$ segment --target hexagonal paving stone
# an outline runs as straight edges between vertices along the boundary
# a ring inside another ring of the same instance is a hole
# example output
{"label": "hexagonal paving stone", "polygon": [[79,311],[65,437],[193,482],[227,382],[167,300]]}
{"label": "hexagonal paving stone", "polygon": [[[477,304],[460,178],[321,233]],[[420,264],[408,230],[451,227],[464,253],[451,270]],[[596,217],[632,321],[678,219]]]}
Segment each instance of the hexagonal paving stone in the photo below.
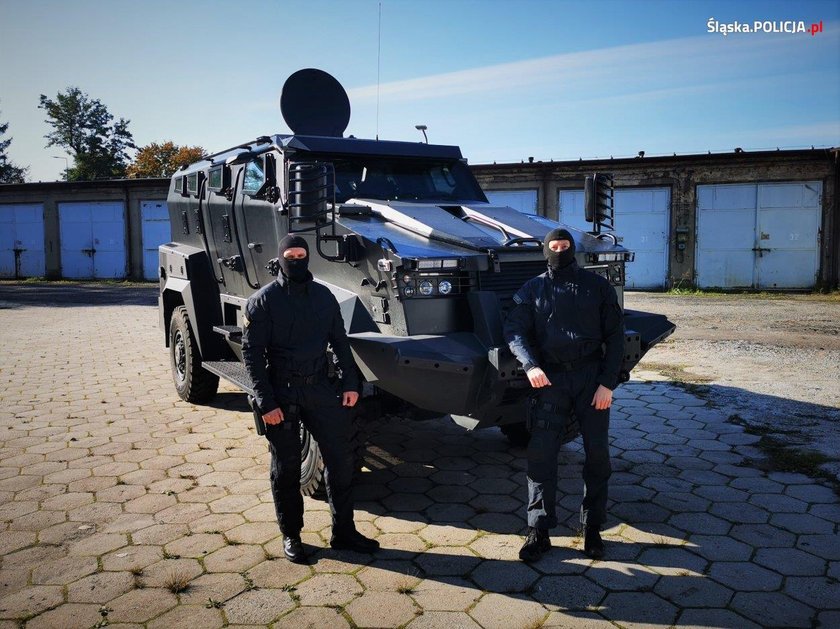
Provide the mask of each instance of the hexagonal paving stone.
{"label": "hexagonal paving stone", "polygon": [[296,564],[283,559],[265,560],[247,571],[247,575],[257,587],[283,589],[307,578],[312,574],[311,568],[307,565]]}
{"label": "hexagonal paving stone", "polygon": [[274,629],[316,629],[322,627],[328,627],[331,629],[338,629],[351,626],[341,614],[339,610],[331,608],[313,607],[300,607],[283,616],[273,626]]}
{"label": "hexagonal paving stone", "polygon": [[195,534],[193,535],[185,536],[167,544],[164,549],[170,554],[184,557],[201,558],[227,545],[227,543],[223,535],[219,534]]}
{"label": "hexagonal paving stone", "polygon": [[176,596],[166,590],[159,588],[149,588],[131,591],[109,602],[108,607],[112,610],[108,616],[109,622],[145,622],[176,606],[177,602]]}
{"label": "hexagonal paving stone", "polygon": [[548,609],[557,610],[578,610],[585,609],[599,604],[606,592],[602,587],[583,577],[573,575],[571,576],[549,576],[541,578],[533,588],[532,595],[536,600],[542,602]]}
{"label": "hexagonal paving stone", "polygon": [[403,625],[414,618],[416,609],[410,597],[404,594],[389,592],[368,591],[352,601],[345,609],[358,627],[395,627]]}
{"label": "hexagonal paving stone", "polygon": [[715,580],[737,591],[770,591],[778,589],[782,582],[782,577],[778,574],[749,562],[714,562],[709,571],[709,576]]}
{"label": "hexagonal paving stone", "polygon": [[62,588],[58,586],[42,586],[37,585],[25,587],[0,599],[0,618],[7,619],[24,619],[61,604],[64,600]]}
{"label": "hexagonal paving stone", "polygon": [[422,610],[429,611],[448,611],[459,612],[467,609],[483,594],[474,585],[459,577],[440,577],[433,579],[426,579],[419,582],[411,595]]}
{"label": "hexagonal paving stone", "polygon": [[409,533],[417,531],[422,528],[428,523],[425,517],[419,514],[412,514],[409,516],[404,517],[384,516],[378,517],[373,521],[376,527],[385,533]]}
{"label": "hexagonal paving stone", "polygon": [[539,577],[538,573],[522,562],[512,562],[499,565],[494,562],[484,562],[475,569],[471,576],[474,582],[484,590],[495,592],[525,592]]}
{"label": "hexagonal paving stone", "polygon": [[783,591],[795,599],[817,609],[840,609],[840,581],[831,577],[787,577]]}
{"label": "hexagonal paving stone", "polygon": [[133,575],[128,572],[120,572],[118,573],[101,573],[93,574],[71,583],[67,587],[67,600],[71,602],[92,603],[103,604],[133,589],[135,582]]}
{"label": "hexagonal paving stone", "polygon": [[513,627],[521,627],[534,626],[546,616],[546,610],[538,603],[521,595],[506,595],[494,593],[485,595],[469,613],[484,629],[509,629]]}
{"label": "hexagonal paving stone", "polygon": [[436,546],[462,546],[466,545],[478,535],[477,531],[471,528],[466,528],[462,525],[454,524],[431,524],[422,528],[419,532],[420,537],[430,543]]}
{"label": "hexagonal paving stone", "polygon": [[696,575],[692,576],[676,576],[660,579],[654,588],[655,593],[682,608],[689,607],[716,608],[726,607],[733,595],[733,591],[705,577]]}
{"label": "hexagonal paving stone", "polygon": [[102,619],[99,611],[100,607],[94,604],[77,604],[69,603],[43,613],[26,623],[27,629],[53,629],[67,627],[92,627]]}
{"label": "hexagonal paving stone", "polygon": [[298,585],[296,592],[300,598],[300,604],[305,605],[343,605],[347,603],[364,590],[353,576],[344,574],[318,574]]}
{"label": "hexagonal paving stone", "polygon": [[815,555],[830,560],[840,560],[840,536],[834,535],[803,535],[798,537],[796,543],[796,547]]}
{"label": "hexagonal paving stone", "polygon": [[653,593],[646,592],[609,593],[601,604],[600,612],[607,618],[624,627],[660,626],[668,626],[673,624],[678,612],[676,607]]}
{"label": "hexagonal paving stone", "polygon": [[773,515],[770,521],[772,525],[780,527],[797,534],[830,534],[834,532],[835,527],[834,523],[819,517],[809,514],[785,513],[779,513]]}
{"label": "hexagonal paving stone", "polygon": [[748,592],[737,592],[730,605],[731,609],[740,613],[763,626],[798,627],[813,627],[814,610],[807,606],[780,593]]}
{"label": "hexagonal paving stone", "polygon": [[708,562],[699,556],[686,549],[661,547],[662,548],[651,548],[644,551],[638,559],[639,563],[649,567],[657,573],[665,575],[682,575],[686,573],[702,574]]}
{"label": "hexagonal paving stone", "polygon": [[689,540],[686,549],[712,561],[744,561],[749,559],[754,551],[753,546],[737,541],[726,535],[692,535]]}
{"label": "hexagonal paving stone", "polygon": [[420,582],[420,570],[409,561],[401,560],[375,560],[372,564],[358,571],[355,576],[367,590],[382,591],[398,591],[402,589],[411,589]]}
{"label": "hexagonal paving stone", "polygon": [[211,573],[201,575],[191,581],[187,590],[179,595],[181,604],[194,605],[206,605],[209,599],[220,602],[224,602],[246,590],[246,583],[243,575],[232,573]]}
{"label": "hexagonal paving stone", "polygon": [[784,491],[785,494],[803,501],[811,503],[823,503],[832,504],[837,502],[837,495],[829,488],[822,485],[810,484],[798,485],[788,486]]}
{"label": "hexagonal paving stone", "polygon": [[295,607],[295,603],[293,602],[289,593],[275,589],[256,589],[258,590],[247,591],[226,602],[224,609],[227,621],[232,624],[267,625],[287,611]]}
{"label": "hexagonal paving stone", "polygon": [[158,588],[167,587],[170,582],[176,578],[180,580],[191,580],[203,573],[203,569],[197,560],[188,558],[181,558],[177,559],[168,559],[162,560],[143,569],[142,575],[140,581],[144,587],[154,587]]}
{"label": "hexagonal paving stone", "polygon": [[162,552],[159,546],[146,546],[139,545],[135,546],[127,546],[112,552],[106,555],[101,558],[103,569],[106,571],[130,571],[143,568],[156,562],[162,558]]}
{"label": "hexagonal paving stone", "polygon": [[762,547],[791,547],[794,545],[796,538],[793,534],[778,527],[768,524],[758,524],[756,525],[746,524],[744,525],[735,525],[732,529],[730,533],[732,537],[757,548]]}
{"label": "hexagonal paving stone", "polygon": [[710,514],[702,513],[678,513],[668,520],[669,524],[675,527],[690,533],[725,535],[733,525],[726,520]]}
{"label": "hexagonal paving stone", "polygon": [[504,535],[488,534],[480,537],[472,542],[470,546],[478,555],[486,559],[490,559],[510,561],[518,561],[518,553],[523,543],[523,539],[519,536],[515,535]]}
{"label": "hexagonal paving stone", "polygon": [[776,571],[785,576],[817,576],[825,574],[826,562],[815,556],[800,550],[785,548],[760,548],[753,559],[755,563]]}
{"label": "hexagonal paving stone", "polygon": [[97,533],[72,544],[69,550],[70,554],[78,556],[97,556],[115,550],[124,546],[128,543],[126,535],[113,533],[109,534],[103,533]]}
{"label": "hexagonal paving stone", "polygon": [[193,629],[197,627],[204,629],[217,629],[225,625],[221,610],[213,608],[208,608],[204,605],[180,605],[149,622],[148,629]]}
{"label": "hexagonal paving stone", "polygon": [[468,614],[463,612],[439,611],[426,611],[421,615],[417,616],[415,620],[408,625],[412,629],[480,629],[480,627]]}
{"label": "hexagonal paving stone", "polygon": [[158,545],[164,545],[185,535],[188,531],[186,525],[182,524],[155,524],[132,533],[132,541],[137,544]]}
{"label": "hexagonal paving stone", "polygon": [[415,560],[417,564],[427,576],[463,576],[468,574],[482,561],[466,548],[462,547],[450,546],[452,547],[438,547],[420,554]]}
{"label": "hexagonal paving stone", "polygon": [[263,549],[259,546],[249,545],[234,545],[224,547],[206,556],[204,562],[206,568],[208,572],[240,572],[248,569],[266,559]]}
{"label": "hexagonal paving stone", "polygon": [[607,590],[645,590],[651,588],[660,576],[647,567],[639,564],[613,561],[595,561],[585,573],[588,578]]}
{"label": "hexagonal paving stone", "polygon": [[687,609],[680,615],[679,626],[682,629],[707,629],[710,627],[730,627],[740,629],[761,629],[761,627],[747,620],[743,617],[731,611],[720,609]]}

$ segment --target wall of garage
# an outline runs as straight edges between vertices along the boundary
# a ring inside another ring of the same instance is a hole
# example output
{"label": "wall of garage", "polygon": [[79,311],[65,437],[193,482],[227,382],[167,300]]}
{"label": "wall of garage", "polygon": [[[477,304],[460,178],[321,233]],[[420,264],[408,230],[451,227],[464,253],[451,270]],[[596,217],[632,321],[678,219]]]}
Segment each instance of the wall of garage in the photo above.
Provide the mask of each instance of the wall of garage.
{"label": "wall of garage", "polygon": [[[594,172],[612,172],[616,183],[616,230],[622,244],[636,253],[636,261],[629,265],[627,279],[629,288],[658,289],[676,286],[778,288],[838,287],[840,272],[840,216],[837,209],[838,149],[822,149],[558,162],[476,165],[470,166],[492,202],[553,218],[585,231],[590,226],[583,219],[583,177]],[[138,179],[73,183],[61,182],[0,185],[0,278],[41,276],[49,278],[67,277],[153,279],[157,278],[157,246],[170,239],[166,201],[168,179]]]}
{"label": "wall of garage", "polygon": [[[123,180],[83,182],[55,182],[0,185],[0,278],[33,277],[91,279],[155,279],[157,275],[156,253],[153,273],[149,273],[148,262],[144,265],[144,251],[170,239],[167,216],[165,230],[148,228],[150,207],[165,211],[169,180],[163,179]],[[152,245],[150,239],[161,240]]]}
{"label": "wall of garage", "polygon": [[639,288],[667,288],[678,286],[749,288],[837,288],[840,275],[840,213],[837,207],[838,149],[814,149],[618,159],[478,165],[470,166],[491,199],[531,191],[538,213],[584,230],[589,226],[583,219],[583,177],[594,172],[613,173],[616,186],[616,230],[624,245],[638,253],[628,272],[628,286]]}

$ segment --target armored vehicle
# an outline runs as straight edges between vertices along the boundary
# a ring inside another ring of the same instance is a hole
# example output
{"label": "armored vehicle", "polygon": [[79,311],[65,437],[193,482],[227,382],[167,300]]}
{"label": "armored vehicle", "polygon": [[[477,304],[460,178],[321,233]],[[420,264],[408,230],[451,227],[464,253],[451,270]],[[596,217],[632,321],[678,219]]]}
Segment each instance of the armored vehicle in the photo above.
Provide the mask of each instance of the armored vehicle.
{"label": "armored vehicle", "polygon": [[[457,146],[342,137],[351,116],[347,94],[334,78],[320,70],[301,70],[286,80],[281,97],[281,110],[293,134],[263,136],[180,169],[172,178],[168,196],[172,241],[159,247],[160,321],[170,353],[175,386],[180,397],[189,402],[206,402],[216,394],[220,376],[251,394],[253,388],[241,361],[241,329],[247,297],[274,279],[278,273],[277,242],[290,231],[309,239],[311,271],[337,298],[367,396],[402,401],[408,415],[448,415],[468,429],[498,426],[515,441],[526,437],[523,420],[530,388],[527,379],[503,341],[502,324],[513,294],[525,281],[545,271],[541,240],[556,222],[489,203]],[[610,227],[609,182],[601,175],[588,180],[587,208],[594,225],[591,233],[572,229],[579,264],[609,279],[623,304],[625,265],[634,254],[619,245]],[[624,379],[648,349],[675,329],[664,316],[627,310]],[[304,467],[301,484],[308,494],[322,478],[318,446],[301,427]]]}

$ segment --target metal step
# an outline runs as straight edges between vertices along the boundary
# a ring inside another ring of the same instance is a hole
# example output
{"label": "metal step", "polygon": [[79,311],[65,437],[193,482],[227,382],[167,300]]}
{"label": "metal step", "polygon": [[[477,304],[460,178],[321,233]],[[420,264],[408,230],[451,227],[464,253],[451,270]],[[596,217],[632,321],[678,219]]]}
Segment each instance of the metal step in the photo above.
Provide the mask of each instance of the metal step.
{"label": "metal step", "polygon": [[241,344],[242,328],[235,326],[229,326],[226,325],[222,326],[214,326],[213,331],[224,336],[226,340],[239,344]]}
{"label": "metal step", "polygon": [[205,369],[215,374],[237,386],[250,395],[254,395],[253,383],[248,375],[244,365],[240,362],[236,361],[205,361],[201,364]]}

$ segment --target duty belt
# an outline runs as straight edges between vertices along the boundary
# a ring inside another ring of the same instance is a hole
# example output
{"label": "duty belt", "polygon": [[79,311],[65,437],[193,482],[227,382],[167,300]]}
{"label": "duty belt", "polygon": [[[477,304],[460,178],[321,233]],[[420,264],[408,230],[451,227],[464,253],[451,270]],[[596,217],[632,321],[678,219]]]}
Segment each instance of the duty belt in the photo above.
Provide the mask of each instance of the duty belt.
{"label": "duty belt", "polygon": [[326,371],[322,371],[307,375],[295,374],[278,374],[274,376],[275,383],[279,386],[289,388],[314,384],[322,380],[326,375]]}
{"label": "duty belt", "polygon": [[571,361],[548,362],[545,366],[543,371],[572,371],[584,365],[597,362],[600,362],[603,356],[601,350],[597,350],[587,355]]}

